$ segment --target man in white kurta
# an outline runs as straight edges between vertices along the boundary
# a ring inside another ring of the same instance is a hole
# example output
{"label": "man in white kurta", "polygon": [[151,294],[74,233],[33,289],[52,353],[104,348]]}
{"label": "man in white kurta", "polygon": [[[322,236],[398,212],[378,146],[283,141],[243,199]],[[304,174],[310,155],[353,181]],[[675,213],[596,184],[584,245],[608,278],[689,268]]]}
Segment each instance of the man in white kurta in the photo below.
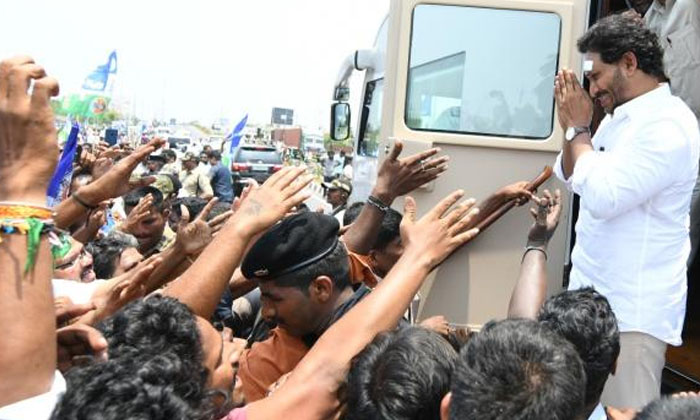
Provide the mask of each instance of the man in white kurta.
{"label": "man in white kurta", "polygon": [[646,28],[626,16],[614,16],[602,20],[588,31],[579,42],[579,50],[585,54],[584,69],[590,82],[590,94],[605,110],[607,115],[592,139],[588,130],[592,116],[592,101],[571,71],[561,71],[556,80],[555,93],[560,122],[567,132],[565,145],[555,164],[555,173],[574,192],[581,196],[579,219],[576,224],[576,242],[571,258],[570,290],[590,285],[608,298],[618,320],[621,333],[621,350],[616,373],[608,382],[601,399],[603,404],[618,407],[640,408],[659,394],[667,344],[680,345],[686,302],[686,262],[690,249],[688,230],[691,194],[698,172],[700,153],[700,134],[695,116],[682,100],[672,95],[663,73],[662,52],[654,35]]}

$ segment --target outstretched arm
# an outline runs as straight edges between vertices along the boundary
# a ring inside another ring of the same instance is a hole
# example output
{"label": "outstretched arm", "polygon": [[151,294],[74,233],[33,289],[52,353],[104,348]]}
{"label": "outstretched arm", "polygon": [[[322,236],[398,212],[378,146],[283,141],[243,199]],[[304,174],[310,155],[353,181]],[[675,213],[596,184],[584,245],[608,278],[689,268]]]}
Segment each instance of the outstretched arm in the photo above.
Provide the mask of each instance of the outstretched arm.
{"label": "outstretched arm", "polygon": [[308,198],[308,193],[302,191],[312,178],[299,179],[306,168],[286,167],[272,176],[261,186],[250,191],[238,210],[229,220],[214,239],[183,275],[165,290],[164,294],[178,299],[185,304],[196,314],[206,319],[211,317],[236,268],[238,267],[249,244],[254,238],[278,221],[294,207]]}
{"label": "outstretched arm", "polygon": [[411,197],[406,198],[405,214],[401,226],[402,239],[406,246],[403,256],[376,289],[327,330],[295,369],[285,384],[272,396],[247,406],[249,419],[304,418],[327,418],[338,406],[336,391],[344,380],[352,358],[362,350],[378,333],[394,328],[428,274],[455,250],[473,238],[479,232],[475,229],[463,231],[479,210],[473,208],[474,200],[467,200],[448,213],[450,208],[464,195],[459,190],[443,200],[420,220],[416,221],[416,205]]}
{"label": "outstretched arm", "polygon": [[66,228],[75,220],[88,212],[89,208],[84,206],[97,207],[101,202],[124,195],[132,189],[149,184],[155,181],[155,177],[146,177],[140,180],[130,183],[130,176],[133,170],[154,151],[165,143],[163,139],[153,139],[147,144],[138,148],[135,152],[121,160],[102,176],[91,183],[80,188],[77,192],[77,196],[65,200],[57,206],[55,220],[57,227]]}
{"label": "outstretched arm", "polygon": [[[403,148],[403,143],[397,139],[389,156],[382,163],[379,169],[376,183],[370,195],[390,207],[398,196],[404,195],[438,178],[447,168],[448,156],[434,157],[441,149],[435,148],[403,158],[399,158]],[[373,205],[366,204],[362,209],[356,220],[342,237],[348,249],[356,254],[367,255],[376,240],[385,213]]]}
{"label": "outstretched arm", "polygon": [[[41,235],[38,239],[36,258],[27,268],[29,235],[16,233],[6,235],[3,231],[0,248],[0,323],[3,329],[3,337],[0,341],[0,407],[47,392],[51,387],[56,367],[56,327],[51,285],[52,261],[47,235]],[[0,184],[0,200],[12,210],[12,201],[38,206],[46,206],[46,190],[58,158],[58,151],[53,113],[50,104],[50,98],[57,95],[59,88],[56,80],[47,76],[44,70],[29,57],[19,56],[0,63]],[[35,83],[31,95],[27,92],[31,82]]]}
{"label": "outstretched arm", "polygon": [[535,221],[529,231],[527,246],[522,260],[520,274],[511,296],[508,312],[508,318],[526,318],[535,319],[546,297],[547,275],[546,276],[547,246],[558,224],[561,211],[561,190],[556,190],[553,197],[548,190],[544,190],[542,198],[532,197],[537,204],[537,209],[530,209]]}

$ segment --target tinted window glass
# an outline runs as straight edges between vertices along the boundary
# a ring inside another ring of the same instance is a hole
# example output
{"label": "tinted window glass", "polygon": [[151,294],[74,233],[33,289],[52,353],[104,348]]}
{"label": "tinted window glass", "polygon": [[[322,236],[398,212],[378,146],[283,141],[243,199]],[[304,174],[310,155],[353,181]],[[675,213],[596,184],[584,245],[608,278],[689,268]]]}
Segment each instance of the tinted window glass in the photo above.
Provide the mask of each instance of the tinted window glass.
{"label": "tinted window glass", "polygon": [[554,76],[557,68],[561,21],[558,15],[553,13],[456,6],[420,5],[414,9],[410,63],[405,120],[408,127],[419,130],[444,131],[538,139],[548,138],[552,131],[554,106],[553,95]]}
{"label": "tinted window glass", "polygon": [[358,154],[364,156],[377,157],[381,120],[383,93],[383,79],[378,79],[367,83],[362,111],[362,120],[360,136],[360,141],[358,147]]}
{"label": "tinted window glass", "polygon": [[237,162],[260,162],[270,164],[281,164],[282,160],[280,154],[273,150],[264,150],[244,149],[240,149],[237,156],[235,160]]}

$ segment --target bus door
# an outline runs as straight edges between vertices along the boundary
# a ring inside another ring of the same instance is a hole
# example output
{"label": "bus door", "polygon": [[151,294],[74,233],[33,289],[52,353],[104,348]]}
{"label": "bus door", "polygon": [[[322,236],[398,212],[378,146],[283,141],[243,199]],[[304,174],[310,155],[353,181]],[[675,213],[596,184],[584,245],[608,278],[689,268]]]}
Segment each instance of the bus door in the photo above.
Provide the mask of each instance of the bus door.
{"label": "bus door", "polygon": [[[383,98],[378,149],[380,159],[386,158],[394,138],[402,139],[406,155],[437,146],[451,158],[449,170],[432,184],[413,193],[422,214],[450,192],[461,188],[476,199],[484,199],[500,187],[521,180],[530,180],[540,173],[545,165],[552,165],[562,145],[563,133],[558,123],[553,96],[554,77],[559,68],[581,69],[581,59],[574,44],[587,26],[589,2],[585,0],[455,0],[447,1],[393,0],[390,9],[385,72],[381,85]],[[513,210],[453,256],[434,272],[421,292],[419,319],[442,313],[453,324],[479,326],[491,319],[505,317],[511,292],[516,281],[531,219],[526,206]],[[561,290],[568,256],[568,195],[559,182],[550,179],[542,188],[561,188],[565,204],[559,229],[550,243],[548,264],[549,294]]]}

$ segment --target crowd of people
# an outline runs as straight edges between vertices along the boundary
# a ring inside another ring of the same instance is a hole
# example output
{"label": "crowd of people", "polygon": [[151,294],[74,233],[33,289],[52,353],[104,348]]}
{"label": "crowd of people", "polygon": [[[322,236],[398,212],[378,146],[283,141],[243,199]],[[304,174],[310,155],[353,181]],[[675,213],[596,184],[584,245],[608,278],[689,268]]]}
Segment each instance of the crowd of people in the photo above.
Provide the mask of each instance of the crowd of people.
{"label": "crowd of people", "polygon": [[[450,159],[436,148],[406,157],[398,140],[380,168],[368,201],[347,205],[351,187],[338,178],[328,180],[334,215],[323,214],[305,206],[312,177],[303,166],[281,168],[260,185],[251,183],[234,199],[227,170],[216,151],[176,158],[157,137],[133,151],[102,147],[89,159],[78,159],[67,197],[54,208],[46,207],[46,189],[59,157],[50,98],[58,94],[59,84],[28,56],[14,57],[0,62],[0,323],[6,332],[0,343],[0,419],[495,419],[642,419],[671,420],[700,418],[700,397],[692,392],[660,398],[660,376],[666,345],[679,345],[685,307],[685,264],[689,254],[688,216],[700,158],[700,130],[690,108],[668,91],[657,37],[634,17],[618,15],[600,20],[577,43],[585,57],[590,96],[568,69],[557,74],[554,90],[559,119],[567,139],[554,167],[558,177],[582,198],[569,290],[547,297],[547,248],[563,210],[560,190],[535,192],[524,180],[505,186],[479,203],[458,189],[430,208],[419,208],[409,193],[447,172]],[[505,319],[488,321],[478,332],[453,327],[443,315],[419,321],[411,305],[428,275],[456,250],[479,237],[480,223],[507,202],[532,203],[532,226],[523,226],[524,251]],[[589,134],[595,99],[608,114],[594,137]],[[391,207],[404,195],[403,214]]]}

